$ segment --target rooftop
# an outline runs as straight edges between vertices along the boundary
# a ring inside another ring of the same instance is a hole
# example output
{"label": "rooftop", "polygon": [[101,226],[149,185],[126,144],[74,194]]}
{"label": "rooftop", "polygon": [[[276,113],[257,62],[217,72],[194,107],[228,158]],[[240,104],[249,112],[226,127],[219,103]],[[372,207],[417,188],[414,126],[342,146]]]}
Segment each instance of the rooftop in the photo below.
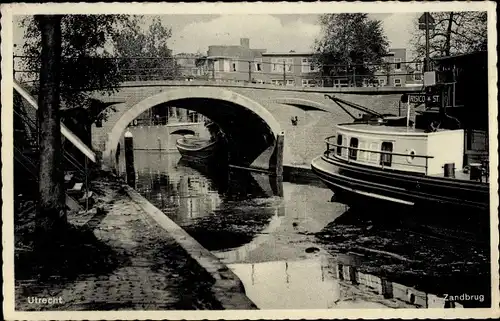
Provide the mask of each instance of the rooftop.
{"label": "rooftop", "polygon": [[262,56],[311,56],[315,54],[312,52],[297,52],[291,51],[289,52],[274,52],[262,53]]}

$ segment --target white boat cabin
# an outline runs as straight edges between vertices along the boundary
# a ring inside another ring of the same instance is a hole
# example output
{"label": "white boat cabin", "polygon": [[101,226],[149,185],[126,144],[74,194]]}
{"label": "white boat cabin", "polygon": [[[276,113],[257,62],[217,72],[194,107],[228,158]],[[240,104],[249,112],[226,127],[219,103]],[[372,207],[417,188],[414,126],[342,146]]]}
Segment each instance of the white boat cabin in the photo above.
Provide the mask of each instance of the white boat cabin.
{"label": "white boat cabin", "polygon": [[377,125],[363,123],[339,124],[336,135],[327,139],[329,157],[337,157],[355,163],[371,166],[424,174],[434,176],[443,176],[445,164],[454,164],[454,168],[461,172],[463,167],[464,147],[464,130],[446,130],[430,132],[415,128]]}

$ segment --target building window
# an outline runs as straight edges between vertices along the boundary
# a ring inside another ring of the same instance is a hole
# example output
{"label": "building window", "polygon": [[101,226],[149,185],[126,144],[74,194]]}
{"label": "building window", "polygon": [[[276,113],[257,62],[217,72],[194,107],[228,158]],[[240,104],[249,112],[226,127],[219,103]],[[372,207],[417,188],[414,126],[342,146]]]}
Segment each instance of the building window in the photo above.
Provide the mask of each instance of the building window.
{"label": "building window", "polygon": [[285,64],[285,71],[289,73],[293,72],[293,58],[272,58],[271,61],[271,68],[272,72],[276,72],[283,73],[283,67]]}
{"label": "building window", "polygon": [[357,150],[359,142],[358,138],[356,138],[352,137],[350,140],[349,157],[349,159],[356,160],[357,158]]}
{"label": "building window", "polygon": [[311,58],[302,58],[301,61],[301,72],[304,73],[317,72],[318,70],[317,66],[314,64],[314,60]]}
{"label": "building window", "polygon": [[286,60],[285,58],[286,68],[286,72],[290,72],[289,73],[293,72],[293,59],[291,58],[287,58]]}
{"label": "building window", "polygon": [[399,78],[394,78],[393,81],[395,87],[400,87],[402,86],[401,81],[401,79]]}
{"label": "building window", "polygon": [[[337,146],[336,151],[337,155],[341,156],[342,154],[342,148],[341,146]],[[338,135],[337,138],[337,145],[342,145],[342,135]]]}
{"label": "building window", "polygon": [[402,59],[400,58],[396,58],[394,59],[395,65],[395,69],[396,71],[400,71],[401,69],[401,63]]}
{"label": "building window", "polygon": [[310,79],[302,79],[302,87],[322,87],[322,80]]}
{"label": "building window", "polygon": [[233,60],[232,62],[231,60],[231,72],[236,72],[238,69],[238,61]]}
{"label": "building window", "polygon": [[272,66],[272,71],[275,72],[283,72],[283,65],[280,59],[271,59]]}
{"label": "building window", "polygon": [[340,79],[334,79],[333,83],[334,87],[347,87],[349,86],[347,78],[342,78]]}
{"label": "building window", "polygon": [[263,71],[262,70],[262,58],[255,58],[254,61],[254,71],[259,72]]}
{"label": "building window", "polygon": [[284,84],[284,83],[283,79],[277,80],[278,79],[273,79],[272,81],[271,79],[271,84],[281,86],[285,85]]}
{"label": "building window", "polygon": [[[380,165],[385,166],[391,166],[392,162],[392,156],[393,155],[389,154],[382,153],[380,159]],[[384,152],[391,152],[392,154],[393,148],[393,143],[391,142],[382,142],[381,147],[381,151]]]}
{"label": "building window", "polygon": [[380,86],[380,84],[379,79],[374,79],[364,78],[363,81],[363,87],[376,87]]}
{"label": "building window", "polygon": [[295,81],[293,79],[289,79],[287,80],[286,81],[286,85],[289,86],[295,86]]}
{"label": "building window", "polygon": [[378,86],[382,87],[385,86],[386,82],[385,83],[385,79],[378,79]]}
{"label": "building window", "polygon": [[223,70],[221,71],[228,72],[230,71],[230,61],[226,59],[222,60],[223,62]]}

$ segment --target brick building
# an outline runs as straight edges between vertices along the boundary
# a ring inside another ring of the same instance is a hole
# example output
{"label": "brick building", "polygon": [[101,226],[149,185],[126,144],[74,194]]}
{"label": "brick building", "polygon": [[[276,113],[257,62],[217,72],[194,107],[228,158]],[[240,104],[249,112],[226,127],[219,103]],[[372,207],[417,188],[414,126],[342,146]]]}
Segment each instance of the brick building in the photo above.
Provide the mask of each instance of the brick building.
{"label": "brick building", "polygon": [[[265,83],[283,86],[294,86],[309,87],[324,86],[320,67],[313,63],[313,52],[268,52],[264,49],[256,49],[250,48],[250,39],[241,37],[239,45],[216,45],[208,47],[206,70],[211,73],[210,78],[220,81]],[[398,87],[409,86],[422,86],[422,65],[418,63],[408,63],[406,48],[393,48],[384,59],[384,63],[378,67],[374,79],[363,79],[363,86],[394,86]],[[352,85],[352,77],[347,76],[343,77],[335,77],[332,81],[332,85],[336,87],[346,87]]]}
{"label": "brick building", "polygon": [[265,82],[277,85],[311,87],[322,86],[321,73],[320,69],[313,62],[313,53],[303,52],[302,53],[290,51],[286,53],[262,53],[262,73],[255,72],[253,76],[254,79],[261,79]]}
{"label": "brick building", "polygon": [[219,80],[244,81],[249,81],[249,75],[257,68],[256,63],[262,58],[262,54],[267,50],[263,49],[250,49],[250,40],[247,38],[240,38],[240,45],[217,45],[209,46],[207,56],[208,68],[212,70],[212,77]]}
{"label": "brick building", "polygon": [[207,54],[208,68],[212,70],[212,78],[219,80],[228,80],[233,81],[262,83],[291,86],[316,86],[321,85],[321,81],[317,78],[320,74],[319,69],[315,67],[312,61],[313,53],[299,53],[295,52],[271,53],[267,53],[266,49],[256,49],[250,48],[250,40],[247,38],[242,38],[239,45],[225,45],[209,46]]}
{"label": "brick building", "polygon": [[412,86],[417,86],[422,85],[423,81],[422,71],[423,65],[419,63],[408,62],[407,53],[405,48],[391,48],[388,55],[383,58],[385,65],[380,65],[375,74],[375,78],[373,83],[369,83],[368,79],[364,80],[364,86],[393,86],[397,87]]}

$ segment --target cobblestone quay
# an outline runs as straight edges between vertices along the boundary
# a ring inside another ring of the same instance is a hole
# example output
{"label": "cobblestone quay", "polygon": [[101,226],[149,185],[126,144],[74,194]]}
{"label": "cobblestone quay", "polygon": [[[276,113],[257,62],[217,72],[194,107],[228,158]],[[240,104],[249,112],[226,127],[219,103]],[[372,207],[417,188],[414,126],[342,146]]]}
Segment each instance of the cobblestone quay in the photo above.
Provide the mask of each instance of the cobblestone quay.
{"label": "cobblestone quay", "polygon": [[[95,209],[88,212],[69,214],[70,228],[74,230],[72,241],[57,253],[46,253],[42,259],[40,254],[36,255],[25,246],[20,253],[16,253],[16,310],[32,311],[45,310],[114,310],[221,309],[228,308],[227,302],[230,298],[224,303],[217,299],[217,291],[225,290],[213,285],[217,283],[212,274],[200,266],[168,232],[154,221],[145,211],[130,198],[122,182],[112,177],[94,181],[92,185],[98,196]],[[235,295],[235,306],[243,301],[241,308],[247,309],[252,307],[251,301],[246,299],[242,289],[240,295]],[[33,265],[42,265],[41,269],[34,269]]]}

